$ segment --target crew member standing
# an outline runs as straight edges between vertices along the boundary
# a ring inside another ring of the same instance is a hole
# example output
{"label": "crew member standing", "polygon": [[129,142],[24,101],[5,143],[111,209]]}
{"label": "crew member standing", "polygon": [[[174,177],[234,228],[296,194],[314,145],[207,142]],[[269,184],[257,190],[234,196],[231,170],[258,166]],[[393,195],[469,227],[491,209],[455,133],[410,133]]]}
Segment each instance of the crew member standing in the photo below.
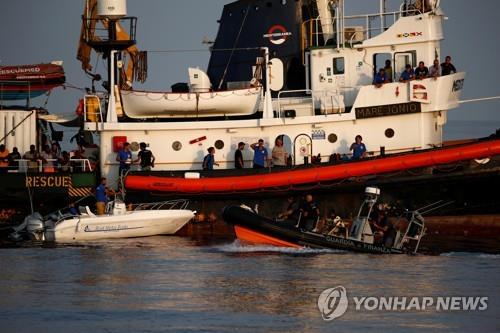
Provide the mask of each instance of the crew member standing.
{"label": "crew member standing", "polygon": [[110,190],[106,187],[107,181],[105,177],[100,178],[100,183],[97,187],[95,191],[96,205],[97,211],[97,215],[104,215],[105,213],[106,206],[109,201],[109,197],[108,196],[113,194],[115,192]]}
{"label": "crew member standing", "polygon": [[130,147],[130,143],[126,142],[125,142],[122,149],[118,152],[116,159],[119,163],[119,173],[120,177],[124,175],[123,174],[129,170],[132,163],[132,155]]}
{"label": "crew member standing", "polygon": [[244,142],[240,142],[239,141],[237,150],[235,152],[235,167],[236,169],[240,169],[244,168],[244,163],[242,151],[244,150],[245,144]]}
{"label": "crew member standing", "polygon": [[259,139],[258,143],[253,143],[250,147],[254,150],[253,167],[255,169],[259,169],[264,168],[266,167],[266,163],[268,160],[268,152],[266,148],[264,146],[264,141],[263,139]]}
{"label": "crew member standing", "polygon": [[146,143],[142,142],[140,144],[140,151],[138,154],[138,158],[133,162],[135,163],[139,163],[141,167],[141,171],[151,171],[154,167],[155,157],[151,151],[147,149],[147,147]]}

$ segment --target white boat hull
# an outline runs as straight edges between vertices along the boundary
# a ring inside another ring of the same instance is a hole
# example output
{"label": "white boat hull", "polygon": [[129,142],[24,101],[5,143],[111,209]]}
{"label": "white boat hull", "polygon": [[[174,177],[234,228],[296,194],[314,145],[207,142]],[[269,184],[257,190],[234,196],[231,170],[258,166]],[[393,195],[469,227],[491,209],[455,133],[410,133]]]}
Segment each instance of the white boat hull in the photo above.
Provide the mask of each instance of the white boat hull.
{"label": "white boat hull", "polygon": [[261,93],[261,86],[256,88],[211,92],[168,93],[160,92],[121,91],[121,98],[125,114],[131,118],[137,119],[160,118],[191,118],[210,117],[250,115],[256,112],[259,105]]}
{"label": "white boat hull", "polygon": [[173,235],[192,219],[195,214],[189,210],[156,210],[154,211],[138,211],[128,212],[124,215],[90,216],[78,216],[61,222],[52,228],[47,229],[44,234],[47,241],[64,242],[90,241],[104,239],[144,237],[158,235]]}

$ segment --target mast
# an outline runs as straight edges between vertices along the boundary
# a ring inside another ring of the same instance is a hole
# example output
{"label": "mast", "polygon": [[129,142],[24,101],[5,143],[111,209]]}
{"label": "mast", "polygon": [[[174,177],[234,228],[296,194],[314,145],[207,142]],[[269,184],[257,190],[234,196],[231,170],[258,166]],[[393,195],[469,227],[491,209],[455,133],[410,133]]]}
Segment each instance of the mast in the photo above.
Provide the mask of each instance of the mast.
{"label": "mast", "polygon": [[[117,62],[117,56],[123,51],[136,44],[135,36],[136,34],[136,17],[127,17],[126,0],[87,0],[86,5],[87,15],[83,17],[83,22],[85,42],[97,52],[102,53],[108,61],[108,84],[106,88],[108,92],[108,103],[106,119],[107,122],[118,122],[115,107],[115,87],[117,80],[116,68]],[[106,28],[107,36],[97,35],[103,31],[95,28],[99,21]],[[121,33],[118,37],[118,29],[123,30],[122,26],[128,26],[129,30],[129,35]],[[124,35],[128,37],[124,39]]]}

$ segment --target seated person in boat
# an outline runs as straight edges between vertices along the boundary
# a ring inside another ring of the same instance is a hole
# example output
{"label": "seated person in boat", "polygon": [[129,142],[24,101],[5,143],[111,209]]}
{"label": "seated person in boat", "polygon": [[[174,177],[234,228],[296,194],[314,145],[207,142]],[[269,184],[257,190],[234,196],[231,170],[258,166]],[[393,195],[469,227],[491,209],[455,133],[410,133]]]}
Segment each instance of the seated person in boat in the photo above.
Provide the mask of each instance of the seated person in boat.
{"label": "seated person in boat", "polygon": [[384,83],[388,82],[388,80],[384,68],[380,68],[377,74],[375,75],[373,83],[377,88],[381,87]]}
{"label": "seated person in boat", "polygon": [[258,143],[255,143],[251,144],[251,148],[254,150],[253,167],[255,169],[259,169],[267,167],[268,159],[268,152],[266,148],[264,146],[264,141],[263,139],[259,139]]}
{"label": "seated person in boat", "polygon": [[308,194],[305,196],[305,200],[302,204],[300,208],[300,215],[299,228],[303,228],[307,230],[307,231],[311,231],[315,230],[318,219],[319,219],[320,211],[318,206],[314,200],[312,194]]}
{"label": "seated person in boat", "polygon": [[277,215],[278,220],[279,219],[286,220],[296,220],[298,219],[299,211],[300,208],[298,203],[295,199],[294,197],[290,196],[284,204],[284,206],[282,212]]}
{"label": "seated person in boat", "polygon": [[272,151],[272,157],[273,167],[286,167],[287,165],[288,153],[283,145],[283,141],[281,137],[277,137],[275,141],[275,146]]}
{"label": "seated person in boat", "polygon": [[97,187],[95,191],[96,205],[97,211],[97,215],[104,215],[105,213],[106,206],[109,201],[109,196],[114,195],[114,191],[107,188],[106,183],[107,185],[107,181],[105,177],[100,178],[100,183]]}
{"label": "seated person in boat", "polygon": [[411,65],[409,64],[408,63],[405,67],[405,69],[401,74],[399,81],[402,82],[407,82],[415,79],[415,75],[414,70],[413,70]]}
{"label": "seated person in boat", "polygon": [[214,156],[215,154],[215,149],[214,147],[210,147],[209,149],[208,147],[208,154],[204,157],[203,164],[203,170],[213,170],[213,167],[214,165],[219,166],[219,164],[215,162]]}
{"label": "seated person in boat", "polygon": [[140,145],[140,152],[139,152],[136,160],[134,160],[134,163],[139,163],[141,168],[141,171],[151,171],[152,168],[154,168],[155,157],[151,151],[147,149],[147,146],[145,142],[141,142]]}
{"label": "seated person in boat", "polygon": [[379,205],[378,209],[375,209],[372,217],[373,225],[373,230],[382,234],[381,244],[389,248],[393,245],[396,235],[396,230],[392,224],[387,217],[386,210],[383,205]]}
{"label": "seated person in boat", "polygon": [[243,151],[245,147],[245,143],[243,142],[239,142],[238,145],[237,149],[235,152],[235,168],[238,169],[243,169],[244,167],[244,161],[242,151]]}
{"label": "seated person in boat", "polygon": [[416,79],[420,80],[423,79],[427,78],[429,75],[429,71],[428,67],[426,67],[424,62],[420,60],[419,65],[414,71]]}
{"label": "seated person in boat", "polygon": [[355,138],[355,142],[351,145],[350,149],[353,153],[352,158],[354,160],[358,160],[366,157],[367,155],[367,149],[365,145],[362,141],[362,139],[361,135],[357,135]]}

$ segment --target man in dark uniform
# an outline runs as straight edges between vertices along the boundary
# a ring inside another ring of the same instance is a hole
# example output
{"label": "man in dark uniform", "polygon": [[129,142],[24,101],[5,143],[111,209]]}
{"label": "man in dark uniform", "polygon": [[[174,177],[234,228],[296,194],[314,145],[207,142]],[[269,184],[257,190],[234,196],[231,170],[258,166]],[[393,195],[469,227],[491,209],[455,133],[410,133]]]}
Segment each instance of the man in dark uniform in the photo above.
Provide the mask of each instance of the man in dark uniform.
{"label": "man in dark uniform", "polygon": [[134,163],[138,163],[139,162],[141,167],[141,171],[151,171],[151,170],[154,166],[155,158],[152,152],[151,151],[147,149],[147,147],[146,143],[142,142],[140,144],[140,152],[138,153],[138,157],[134,162]]}
{"label": "man in dark uniform", "polygon": [[314,200],[312,194],[307,194],[304,201],[301,206],[300,211],[301,215],[301,219],[299,227],[303,227],[308,231],[313,231],[315,228],[319,217],[320,211],[318,206]]}
{"label": "man in dark uniform", "polygon": [[244,168],[244,162],[242,152],[245,146],[245,144],[244,142],[240,142],[239,141],[237,150],[235,152],[235,167],[236,169],[240,169]]}
{"label": "man in dark uniform", "polygon": [[451,62],[451,57],[446,55],[445,62],[441,64],[441,67],[442,71],[441,75],[444,76],[456,73],[457,71],[455,67]]}

